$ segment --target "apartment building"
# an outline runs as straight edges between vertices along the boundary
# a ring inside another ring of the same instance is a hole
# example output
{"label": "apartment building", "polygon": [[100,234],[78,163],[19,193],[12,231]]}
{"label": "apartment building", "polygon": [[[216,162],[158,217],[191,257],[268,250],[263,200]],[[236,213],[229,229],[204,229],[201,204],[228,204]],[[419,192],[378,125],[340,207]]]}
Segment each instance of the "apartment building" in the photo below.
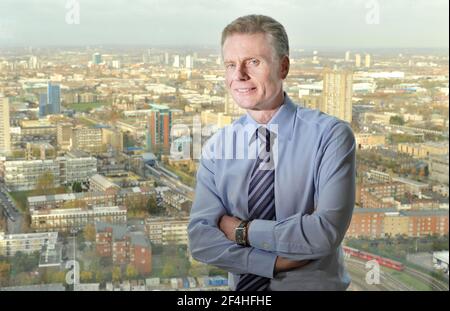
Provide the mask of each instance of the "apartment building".
{"label": "apartment building", "polygon": [[0,256],[14,256],[18,252],[30,254],[36,251],[41,251],[44,247],[50,249],[54,249],[57,242],[58,236],[58,232],[27,233],[15,234],[5,234],[4,232],[0,232]]}
{"label": "apartment building", "polygon": [[122,265],[129,264],[133,265],[140,274],[147,274],[151,272],[152,266],[152,255],[150,242],[143,232],[129,232],[126,225],[118,225],[102,222],[95,222],[96,236],[96,251],[99,256],[104,257],[111,257],[114,264],[117,265]]}
{"label": "apartment building", "polygon": [[65,232],[73,230],[80,230],[87,224],[92,224],[98,221],[123,224],[127,222],[127,211],[125,207],[119,206],[110,206],[106,207],[69,208],[46,209],[30,211],[31,219],[31,228],[38,232],[47,231],[58,231]]}
{"label": "apartment building", "polygon": [[187,227],[189,222],[189,218],[187,217],[175,218],[177,217],[150,217],[145,220],[145,229],[148,236],[151,242],[157,244],[167,245],[171,244],[182,245],[188,245]]}

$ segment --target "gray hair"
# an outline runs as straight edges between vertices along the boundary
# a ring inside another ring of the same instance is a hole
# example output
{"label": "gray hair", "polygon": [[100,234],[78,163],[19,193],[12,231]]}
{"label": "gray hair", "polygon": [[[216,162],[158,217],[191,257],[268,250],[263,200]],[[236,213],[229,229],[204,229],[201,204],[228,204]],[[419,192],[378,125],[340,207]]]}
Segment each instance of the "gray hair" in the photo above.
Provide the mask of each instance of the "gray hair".
{"label": "gray hair", "polygon": [[237,33],[240,34],[253,34],[262,33],[267,35],[276,55],[280,59],[284,56],[289,56],[289,46],[288,37],[283,25],[271,17],[262,15],[248,15],[237,18],[225,27],[222,32],[221,44],[222,48],[227,37]]}

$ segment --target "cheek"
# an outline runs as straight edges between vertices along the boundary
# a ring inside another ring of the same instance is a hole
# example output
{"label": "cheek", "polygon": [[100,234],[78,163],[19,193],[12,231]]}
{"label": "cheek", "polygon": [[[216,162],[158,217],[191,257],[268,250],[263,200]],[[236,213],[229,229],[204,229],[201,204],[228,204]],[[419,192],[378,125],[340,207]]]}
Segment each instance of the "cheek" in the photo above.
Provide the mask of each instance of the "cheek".
{"label": "cheek", "polygon": [[224,82],[226,87],[229,88],[230,88],[232,83],[232,79],[227,76],[225,78],[225,82]]}

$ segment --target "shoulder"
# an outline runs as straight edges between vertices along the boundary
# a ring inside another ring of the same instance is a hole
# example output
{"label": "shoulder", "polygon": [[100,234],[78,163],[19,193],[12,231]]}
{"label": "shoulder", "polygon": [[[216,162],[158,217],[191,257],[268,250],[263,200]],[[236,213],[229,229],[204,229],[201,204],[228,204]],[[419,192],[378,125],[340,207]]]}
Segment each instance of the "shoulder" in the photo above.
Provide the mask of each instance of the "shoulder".
{"label": "shoulder", "polygon": [[306,108],[299,106],[298,105],[296,113],[296,122],[300,123],[300,125],[306,127],[311,128],[317,132],[317,134],[323,138],[331,138],[337,136],[345,135],[350,137],[354,137],[353,132],[349,123],[334,116],[325,113],[319,110]]}

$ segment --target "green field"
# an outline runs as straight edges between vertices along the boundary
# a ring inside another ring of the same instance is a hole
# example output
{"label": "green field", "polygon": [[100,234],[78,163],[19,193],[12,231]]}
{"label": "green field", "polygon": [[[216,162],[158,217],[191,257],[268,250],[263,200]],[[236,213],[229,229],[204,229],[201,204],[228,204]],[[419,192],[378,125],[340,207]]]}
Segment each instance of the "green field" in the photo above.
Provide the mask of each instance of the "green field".
{"label": "green field", "polygon": [[404,272],[394,270],[390,269],[384,269],[384,272],[386,272],[404,284],[418,291],[431,291],[432,289],[429,285],[408,274]]}
{"label": "green field", "polygon": [[78,117],[77,120],[83,124],[87,126],[91,126],[99,124],[96,122],[94,122],[84,117]]}
{"label": "green field", "polygon": [[96,108],[107,105],[110,105],[107,103],[81,103],[77,104],[66,104],[65,107],[69,109],[72,109],[78,112],[89,112],[91,109]]}
{"label": "green field", "polygon": [[[29,196],[44,195],[44,193],[41,194],[36,192],[35,190],[30,190],[28,191],[19,191],[11,192],[9,193],[12,198],[15,202],[17,206],[20,211],[25,212],[27,211],[27,199]],[[46,192],[48,193],[45,194],[55,194],[68,193],[68,190],[64,187],[59,187]]]}
{"label": "green field", "polygon": [[180,177],[181,182],[191,187],[195,187],[196,181],[194,176],[192,176],[178,168],[174,166],[168,165],[170,164],[165,164],[164,167],[175,174]]}

